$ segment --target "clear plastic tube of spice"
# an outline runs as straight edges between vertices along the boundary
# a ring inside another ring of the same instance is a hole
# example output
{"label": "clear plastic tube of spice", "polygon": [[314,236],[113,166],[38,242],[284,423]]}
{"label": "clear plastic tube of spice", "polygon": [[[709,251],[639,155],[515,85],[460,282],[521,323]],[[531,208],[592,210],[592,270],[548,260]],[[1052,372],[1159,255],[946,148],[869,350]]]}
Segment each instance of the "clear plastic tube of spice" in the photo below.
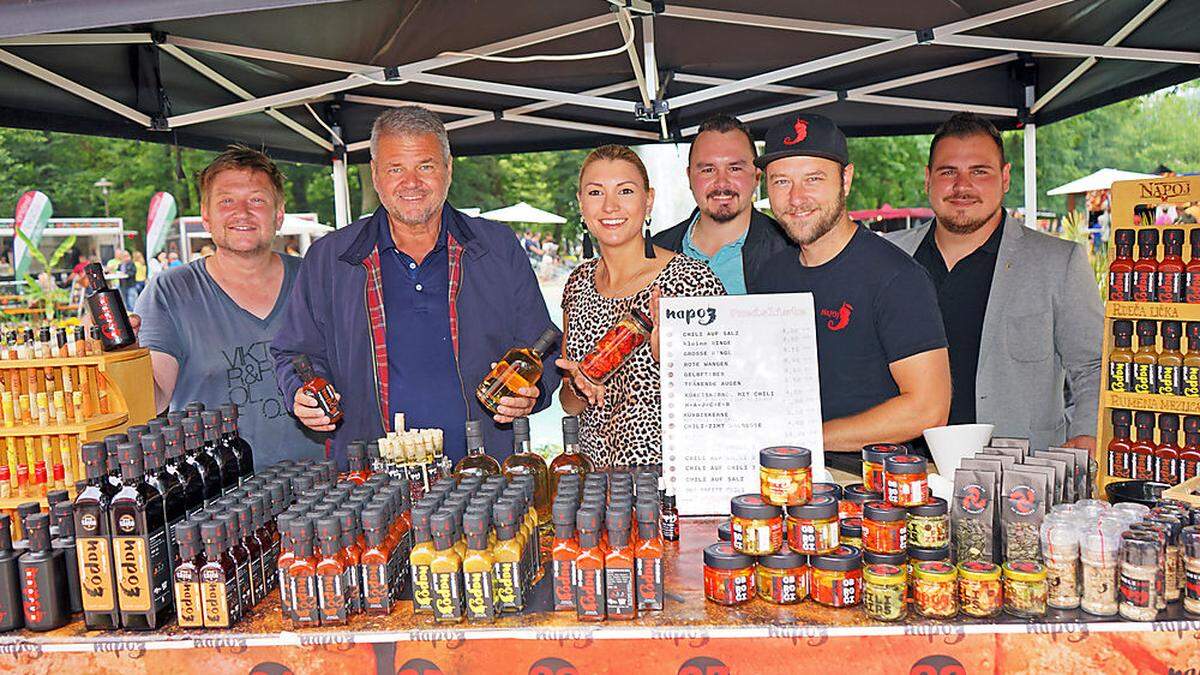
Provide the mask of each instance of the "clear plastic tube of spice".
{"label": "clear plastic tube of spice", "polygon": [[1158,543],[1149,533],[1135,532],[1128,532],[1122,535],[1119,574],[1119,614],[1124,618],[1137,621],[1152,621],[1157,617],[1156,598],[1156,579],[1158,572],[1160,551]]}
{"label": "clear plastic tube of spice", "polygon": [[1074,524],[1065,512],[1046,516],[1040,529],[1041,549],[1047,573],[1048,590],[1047,605],[1057,609],[1073,609],[1079,606],[1081,599],[1081,591],[1078,572],[1080,556],[1079,534]]}
{"label": "clear plastic tube of spice", "polygon": [[1146,522],[1156,523],[1167,529],[1166,557],[1166,576],[1165,597],[1167,602],[1177,601],[1181,598],[1184,582],[1184,567],[1181,543],[1179,538],[1184,522],[1178,517],[1167,512],[1152,511]]}
{"label": "clear plastic tube of spice", "polygon": [[1169,535],[1166,528],[1160,524],[1143,521],[1129,525],[1130,532],[1139,532],[1148,534],[1157,542],[1159,550],[1158,560],[1159,564],[1158,574],[1156,578],[1156,594],[1155,601],[1157,609],[1161,610],[1166,608],[1166,591],[1169,568],[1171,572],[1171,578],[1173,582],[1173,565],[1168,565],[1168,555],[1167,544]]}
{"label": "clear plastic tube of spice", "polygon": [[1200,614],[1200,527],[1189,525],[1181,530],[1181,545],[1183,552],[1185,584],[1183,594],[1183,609],[1192,614]]}
{"label": "clear plastic tube of spice", "polygon": [[1124,525],[1118,522],[1102,521],[1081,531],[1080,542],[1080,553],[1082,573],[1082,585],[1081,608],[1087,613],[1099,616],[1112,616],[1118,614],[1118,557]]}

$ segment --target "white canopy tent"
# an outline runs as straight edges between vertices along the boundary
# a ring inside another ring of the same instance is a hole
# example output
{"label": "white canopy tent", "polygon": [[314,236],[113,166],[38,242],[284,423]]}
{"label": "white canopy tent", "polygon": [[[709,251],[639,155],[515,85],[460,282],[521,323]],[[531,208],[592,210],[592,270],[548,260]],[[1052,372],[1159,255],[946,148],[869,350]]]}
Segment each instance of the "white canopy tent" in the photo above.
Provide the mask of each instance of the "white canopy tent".
{"label": "white canopy tent", "polygon": [[[320,223],[316,213],[301,213],[299,214],[285,214],[283,224],[277,233],[277,237],[296,236],[299,240],[299,248],[301,255],[305,254],[314,239],[333,231],[333,227]],[[186,262],[191,260],[194,256],[192,252],[192,241],[199,239],[211,239],[211,235],[205,230],[201,218],[197,216],[186,216],[179,218],[180,238],[183,243],[182,259]]]}
{"label": "white canopy tent", "polygon": [[1047,194],[1053,196],[1077,194],[1098,190],[1104,190],[1111,189],[1112,184],[1117,181],[1147,179],[1156,177],[1156,175],[1108,168],[1104,168],[1093,173],[1062,185],[1048,191]]}
{"label": "white canopy tent", "polygon": [[481,213],[481,217],[501,222],[548,224],[560,224],[565,223],[566,219],[558,215],[532,206],[523,201],[510,206]]}

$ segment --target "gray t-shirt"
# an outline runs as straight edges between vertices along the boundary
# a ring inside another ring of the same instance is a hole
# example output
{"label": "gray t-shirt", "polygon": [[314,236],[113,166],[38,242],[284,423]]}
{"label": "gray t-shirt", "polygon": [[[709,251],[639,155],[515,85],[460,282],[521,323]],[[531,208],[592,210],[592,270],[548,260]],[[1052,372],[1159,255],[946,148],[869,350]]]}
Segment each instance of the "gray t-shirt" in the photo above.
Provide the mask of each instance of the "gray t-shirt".
{"label": "gray t-shirt", "polygon": [[269,346],[284,315],[283,311],[302,260],[283,254],[284,278],[278,299],[266,319],[260,319],[237,305],[207,272],[204,258],[162,272],[151,280],[136,302],[136,312],[142,320],[139,336],[140,345],[176,358],[180,369],[171,402],[172,410],[181,410],[189,401],[200,401],[211,407],[232,401],[239,406],[239,431],[253,449],[256,469],[262,469],[282,459],[324,459],[325,434],[308,430],[293,417],[277,383]]}

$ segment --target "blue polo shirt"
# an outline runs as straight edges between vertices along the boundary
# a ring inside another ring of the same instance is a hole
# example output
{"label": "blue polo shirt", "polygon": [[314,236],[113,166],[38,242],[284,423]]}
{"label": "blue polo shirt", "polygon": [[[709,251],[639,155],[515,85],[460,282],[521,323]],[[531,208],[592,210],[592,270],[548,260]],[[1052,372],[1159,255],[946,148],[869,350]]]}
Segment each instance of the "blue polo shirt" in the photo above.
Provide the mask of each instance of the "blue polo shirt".
{"label": "blue polo shirt", "polygon": [[728,295],[746,295],[746,288],[742,252],[749,228],[736,240],[725,245],[710,257],[693,245],[693,231],[700,215],[698,211],[689,224],[682,243],[682,252],[689,257],[706,263],[721,281]]}
{"label": "blue polo shirt", "polygon": [[386,219],[379,229],[378,239],[385,311],[389,382],[389,413],[404,412],[408,428],[440,428],[444,430],[444,451],[454,461],[465,454],[466,403],[464,399],[464,384],[460,381],[451,338],[449,316],[449,265],[446,215],[450,209],[444,209],[440,231],[434,249],[419,263],[396,248]]}

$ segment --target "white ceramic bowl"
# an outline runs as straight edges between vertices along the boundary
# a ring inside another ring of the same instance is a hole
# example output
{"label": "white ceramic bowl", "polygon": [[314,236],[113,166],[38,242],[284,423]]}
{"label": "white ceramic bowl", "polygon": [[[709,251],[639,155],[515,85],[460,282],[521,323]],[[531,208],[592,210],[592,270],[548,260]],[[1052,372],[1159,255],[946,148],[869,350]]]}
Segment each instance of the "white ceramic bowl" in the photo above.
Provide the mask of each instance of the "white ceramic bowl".
{"label": "white ceramic bowl", "polygon": [[951,479],[963,458],[972,456],[977,453],[990,441],[994,428],[993,424],[960,424],[937,427],[925,430],[923,434],[931,453],[939,474],[944,477]]}

